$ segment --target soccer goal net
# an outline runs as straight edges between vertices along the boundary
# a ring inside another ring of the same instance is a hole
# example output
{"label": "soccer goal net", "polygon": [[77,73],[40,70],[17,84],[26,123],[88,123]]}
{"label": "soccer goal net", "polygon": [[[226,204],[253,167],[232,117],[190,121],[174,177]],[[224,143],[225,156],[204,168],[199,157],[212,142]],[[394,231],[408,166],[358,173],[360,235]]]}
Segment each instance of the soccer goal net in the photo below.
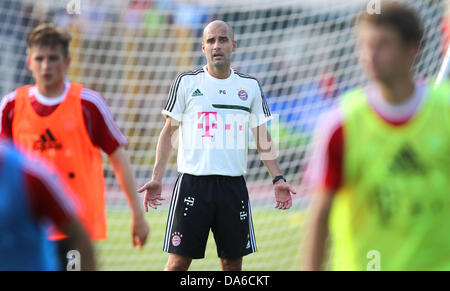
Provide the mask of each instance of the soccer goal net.
{"label": "soccer goal net", "polygon": [[[249,149],[247,181],[251,200],[258,252],[244,258],[244,270],[298,270],[304,211],[308,204],[307,187],[299,182],[303,175],[313,130],[318,116],[336,102],[341,94],[366,82],[354,53],[354,41],[353,21],[358,12],[366,8],[377,14],[379,1],[355,0],[246,0],[211,1],[203,0],[119,0],[1,0],[0,8],[0,92],[3,96],[18,87],[34,81],[26,67],[26,36],[38,23],[51,21],[68,29],[73,37],[70,52],[72,61],[67,78],[100,92],[113,112],[116,122],[128,139],[127,148],[139,186],[151,177],[157,140],[164,121],[161,111],[166,103],[170,86],[177,73],[203,66],[206,62],[201,50],[202,30],[207,22],[214,19],[226,20],[234,29],[237,42],[237,50],[233,57],[232,67],[259,80],[275,120],[269,127],[278,144],[280,166],[288,180],[298,191],[292,210],[276,212],[270,178],[253,145]],[[133,250],[131,240],[131,215],[125,196],[120,189],[106,157],[104,163],[107,188],[108,240],[96,244],[100,268],[106,270],[161,270],[167,259],[162,247],[169,203],[176,176],[176,152],[173,152],[164,179],[164,207],[146,214],[152,230],[149,241],[143,250]],[[425,24],[426,33],[422,50],[415,69],[418,76],[429,77],[436,76],[441,68],[449,38],[448,0],[407,0],[409,4],[419,11]],[[193,270],[219,270],[219,265],[211,234],[205,259],[192,264]]]}

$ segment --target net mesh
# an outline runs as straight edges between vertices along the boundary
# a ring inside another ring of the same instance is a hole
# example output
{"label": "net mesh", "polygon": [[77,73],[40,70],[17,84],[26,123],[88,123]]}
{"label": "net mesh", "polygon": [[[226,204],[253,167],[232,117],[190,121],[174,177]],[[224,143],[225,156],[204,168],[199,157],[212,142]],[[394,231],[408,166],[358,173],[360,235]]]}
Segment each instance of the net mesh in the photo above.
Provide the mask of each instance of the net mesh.
{"label": "net mesh", "polygon": [[[279,143],[279,163],[287,179],[296,186],[299,194],[307,192],[306,185],[296,185],[303,175],[312,133],[318,116],[337,101],[339,95],[366,82],[354,54],[354,39],[352,24],[357,13],[373,1],[352,0],[292,1],[247,0],[244,5],[239,1],[202,1],[174,0],[168,1],[64,0],[1,0],[0,6],[0,93],[4,95],[18,87],[34,81],[26,67],[26,36],[38,23],[52,21],[67,28],[72,34],[71,54],[72,62],[67,78],[100,92],[111,109],[119,126],[129,141],[127,148],[139,186],[149,179],[154,162],[157,139],[164,122],[161,111],[165,104],[170,86],[177,73],[205,65],[205,60],[201,50],[202,29],[209,20],[218,19],[226,20],[234,29],[238,46],[232,62],[233,68],[259,79],[272,112],[278,116],[278,124],[272,133]],[[274,200],[269,176],[254,147],[249,150],[248,172],[246,176],[253,208],[255,229],[259,252],[244,259],[244,270],[296,270],[298,266],[304,210],[309,200],[300,194],[294,200],[294,206],[290,211],[278,212],[273,210]],[[176,154],[172,154],[164,180],[165,206],[157,212],[152,211],[147,217],[152,228],[151,238],[144,250],[138,251],[131,248],[131,218],[125,197],[118,186],[106,157],[104,164],[107,189],[107,203],[109,226],[109,240],[96,244],[101,269],[162,269],[167,258],[162,252],[162,244],[171,190],[176,178]],[[445,17],[448,1],[428,0],[406,1],[420,11],[426,30],[423,48],[415,69],[418,76],[436,76],[442,63],[448,24]],[[214,270],[219,268],[213,241],[209,241],[206,255],[209,259],[193,263],[193,269]]]}

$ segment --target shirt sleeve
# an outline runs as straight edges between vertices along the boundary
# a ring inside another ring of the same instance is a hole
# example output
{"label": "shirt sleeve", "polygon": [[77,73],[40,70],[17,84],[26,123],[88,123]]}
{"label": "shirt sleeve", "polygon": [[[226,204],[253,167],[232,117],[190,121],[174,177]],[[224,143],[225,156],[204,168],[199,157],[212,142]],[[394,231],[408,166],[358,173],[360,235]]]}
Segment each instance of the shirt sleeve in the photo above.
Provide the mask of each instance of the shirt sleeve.
{"label": "shirt sleeve", "polygon": [[169,93],[168,100],[162,112],[163,115],[168,116],[180,122],[183,114],[185,110],[185,102],[186,100],[184,92],[184,87],[183,85],[185,78],[183,78],[184,74],[179,74],[175,79],[170,88]]}
{"label": "shirt sleeve", "polygon": [[127,140],[115,122],[113,115],[102,96],[98,93],[92,90],[84,88],[82,92],[82,106],[84,122],[90,138],[94,146],[97,146],[108,155],[112,154],[118,147],[123,146],[127,144]]}
{"label": "shirt sleeve", "polygon": [[328,162],[326,169],[325,169],[323,185],[325,189],[333,190],[334,192],[340,189],[342,185],[343,169],[343,132],[342,127],[338,127],[334,132],[331,137],[330,141],[327,148]]}
{"label": "shirt sleeve", "polygon": [[16,94],[15,90],[2,98],[0,105],[0,136],[10,138],[12,138],[12,126],[14,113],[14,109]]}
{"label": "shirt sleeve", "polygon": [[251,112],[249,124],[250,128],[254,128],[259,126],[267,122],[272,119],[271,113],[265,97],[259,82],[255,80],[256,82],[255,95],[256,95],[252,102],[251,107]]}
{"label": "shirt sleeve", "polygon": [[335,192],[340,189],[343,183],[343,145],[344,141],[341,115],[338,109],[334,109],[325,114],[320,118],[310,147],[306,169],[304,182],[310,187],[314,189],[325,189],[331,192]]}

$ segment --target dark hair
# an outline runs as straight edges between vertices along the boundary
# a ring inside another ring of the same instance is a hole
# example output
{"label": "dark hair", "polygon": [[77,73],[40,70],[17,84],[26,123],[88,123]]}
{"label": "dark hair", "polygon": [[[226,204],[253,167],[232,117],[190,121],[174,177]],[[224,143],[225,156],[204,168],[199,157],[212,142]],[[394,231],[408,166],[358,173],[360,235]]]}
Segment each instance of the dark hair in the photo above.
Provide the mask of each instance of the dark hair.
{"label": "dark hair", "polygon": [[371,14],[366,11],[361,12],[356,19],[356,26],[362,22],[378,26],[387,26],[396,30],[400,36],[403,43],[407,45],[413,44],[415,45],[419,45],[423,37],[424,31],[422,22],[417,12],[413,9],[403,4],[396,2],[389,2],[383,1],[381,4],[381,13],[377,14]]}
{"label": "dark hair", "polygon": [[69,54],[69,45],[72,38],[70,34],[62,28],[58,27],[51,23],[45,23],[36,27],[28,36],[27,43],[28,49],[37,46],[45,46],[53,48],[61,47],[64,57],[68,58]]}

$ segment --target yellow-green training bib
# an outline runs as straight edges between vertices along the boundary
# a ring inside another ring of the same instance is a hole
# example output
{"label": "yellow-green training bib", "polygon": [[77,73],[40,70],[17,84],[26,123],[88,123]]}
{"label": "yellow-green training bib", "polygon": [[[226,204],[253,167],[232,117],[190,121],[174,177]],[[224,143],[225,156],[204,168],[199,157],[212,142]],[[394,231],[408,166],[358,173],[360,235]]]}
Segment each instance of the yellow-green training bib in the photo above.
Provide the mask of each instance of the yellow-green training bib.
{"label": "yellow-green training bib", "polygon": [[340,270],[366,270],[370,269],[391,270],[450,270],[450,99],[450,84],[445,82],[435,88],[431,81],[427,87],[425,103],[418,113],[404,125],[398,126],[391,125],[378,116],[370,106],[364,90],[356,89],[343,96],[341,106],[343,114],[344,156],[343,188],[335,197],[330,217],[330,229],[333,243],[331,269]]}

